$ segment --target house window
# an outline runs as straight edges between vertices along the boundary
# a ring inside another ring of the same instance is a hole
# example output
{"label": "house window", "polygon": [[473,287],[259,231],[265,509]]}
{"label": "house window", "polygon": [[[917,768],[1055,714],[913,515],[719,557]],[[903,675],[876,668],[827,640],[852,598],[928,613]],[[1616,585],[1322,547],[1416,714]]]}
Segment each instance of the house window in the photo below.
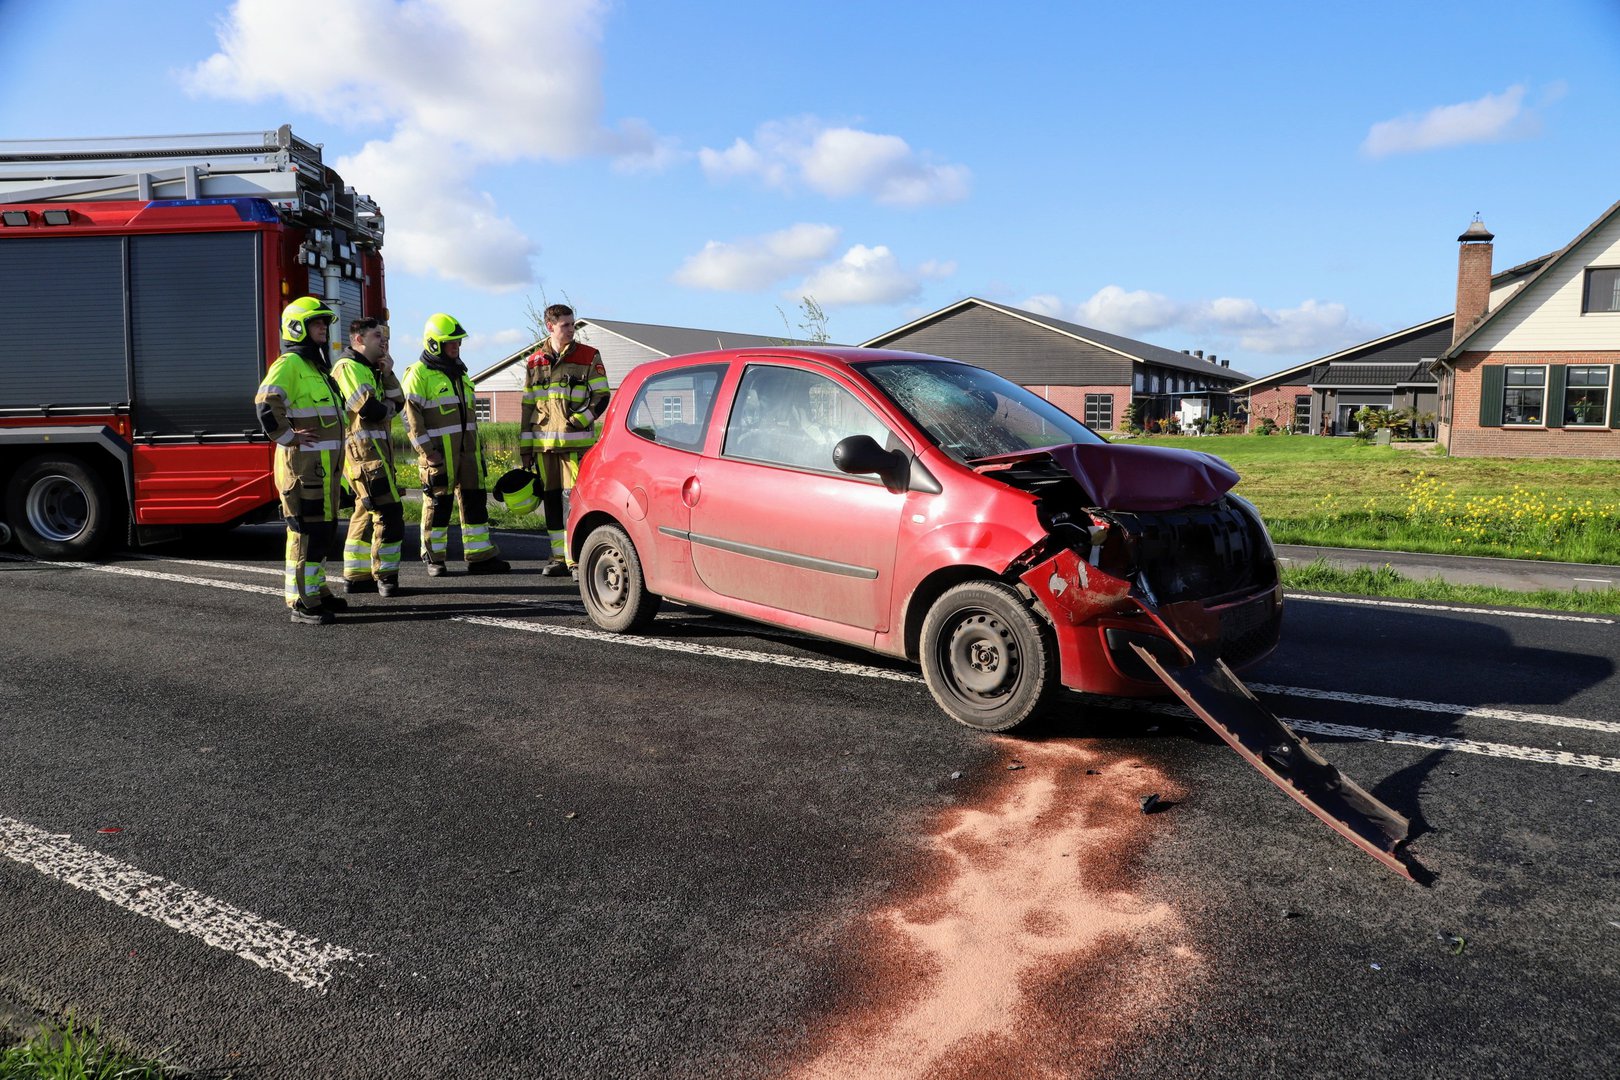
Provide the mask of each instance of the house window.
{"label": "house window", "polygon": [[662,406],[662,420],[668,424],[677,424],[684,422],[684,412],[682,398],[678,396],[668,396],[663,399]]}
{"label": "house window", "polygon": [[478,423],[487,423],[491,421],[492,411],[491,399],[487,397],[475,397],[474,403],[475,409],[475,418]]}
{"label": "house window", "polygon": [[1113,410],[1114,394],[1086,394],[1084,406],[1084,422],[1093,429],[1113,431]]}
{"label": "house window", "polygon": [[1301,433],[1310,432],[1310,413],[1311,397],[1308,393],[1304,395],[1295,395],[1294,404],[1293,431]]}
{"label": "house window", "polygon": [[1583,312],[1620,312],[1620,266],[1609,268],[1591,268],[1586,271],[1586,276]]}
{"label": "house window", "polygon": [[1528,367],[1508,366],[1504,373],[1503,415],[1502,425],[1530,425],[1541,426],[1544,422],[1544,407],[1547,369],[1543,366]]}
{"label": "house window", "polygon": [[1609,406],[1610,366],[1571,366],[1567,369],[1564,411],[1564,423],[1566,427],[1605,427]]}

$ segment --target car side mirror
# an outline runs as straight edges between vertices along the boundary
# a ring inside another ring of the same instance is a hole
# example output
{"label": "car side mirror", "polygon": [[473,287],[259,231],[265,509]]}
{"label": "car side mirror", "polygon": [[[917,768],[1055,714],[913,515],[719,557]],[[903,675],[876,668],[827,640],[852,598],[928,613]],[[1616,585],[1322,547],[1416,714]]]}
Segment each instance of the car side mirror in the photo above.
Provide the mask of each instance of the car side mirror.
{"label": "car side mirror", "polygon": [[862,434],[849,436],[839,441],[833,449],[833,464],[842,472],[855,475],[876,474],[892,486],[903,480],[908,459],[902,452],[883,449],[871,436]]}

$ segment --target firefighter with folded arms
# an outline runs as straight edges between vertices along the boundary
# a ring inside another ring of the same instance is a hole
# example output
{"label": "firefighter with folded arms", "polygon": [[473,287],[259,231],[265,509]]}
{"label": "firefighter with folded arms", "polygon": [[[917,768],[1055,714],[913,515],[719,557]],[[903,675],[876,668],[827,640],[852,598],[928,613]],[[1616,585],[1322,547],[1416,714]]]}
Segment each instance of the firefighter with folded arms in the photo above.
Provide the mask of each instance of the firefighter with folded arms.
{"label": "firefighter with folded arms", "polygon": [[474,387],[460,358],[461,342],[468,334],[457,320],[440,312],[426,320],[421,358],[407,369],[401,381],[406,421],[412,444],[416,447],[424,494],[421,553],[430,576],[444,576],[452,506],[459,510],[463,552],[469,574],[505,573],[511,565],[502,559],[489,534],[487,493],[484,487],[485,467],[477,430]]}
{"label": "firefighter with folded arms", "polygon": [[404,531],[403,506],[397,486],[390,430],[392,419],[402,411],[404,399],[400,384],[388,364],[386,329],[376,318],[361,318],[349,323],[349,343],[332,369],[334,378],[341,393],[347,428],[344,476],[357,501],[349,524],[342,569],[347,593],[379,592],[384,598],[399,594],[398,577]]}
{"label": "firefighter with folded arms", "polygon": [[575,314],[569,306],[555,303],[544,310],[544,321],[548,336],[527,362],[520,420],[520,459],[524,468],[534,470],[538,464],[544,512],[551,545],[551,560],[541,572],[549,577],[567,574],[573,567],[565,536],[565,494],[574,486],[583,454],[597,441],[596,423],[606,408],[609,398],[607,375],[598,350],[575,340]]}
{"label": "firefighter with folded arms", "polygon": [[282,355],[272,363],[254,399],[262,430],[275,443],[273,475],[287,525],[284,580],[285,600],[295,624],[317,625],[335,622],[334,612],[348,607],[346,601],[332,595],[326,585],[324,563],[333,546],[340,499],[339,482],[343,469],[343,425],[340,394],[331,377],[328,337],[337,314],[315,297],[304,296],[288,304],[281,316]]}

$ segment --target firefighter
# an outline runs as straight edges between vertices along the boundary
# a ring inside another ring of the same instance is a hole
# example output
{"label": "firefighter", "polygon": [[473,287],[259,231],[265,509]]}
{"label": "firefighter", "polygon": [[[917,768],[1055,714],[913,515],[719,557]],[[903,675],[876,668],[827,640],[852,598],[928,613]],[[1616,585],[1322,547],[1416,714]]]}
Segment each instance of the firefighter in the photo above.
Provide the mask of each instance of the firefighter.
{"label": "firefighter", "polygon": [[565,497],[575,484],[583,454],[597,441],[597,423],[610,399],[606,373],[598,349],[574,340],[576,327],[573,309],[562,303],[545,308],[544,321],[548,336],[527,362],[520,425],[520,458],[524,468],[537,471],[541,478],[542,500],[551,547],[551,559],[541,573],[558,577],[574,569],[565,534]]}
{"label": "firefighter", "polygon": [[392,419],[402,410],[404,395],[388,361],[386,330],[375,317],[353,320],[349,326],[349,344],[333,367],[334,378],[342,394],[347,426],[344,476],[357,501],[348,529],[343,568],[346,591],[350,594],[376,592],[385,597],[399,595],[398,576],[404,530],[403,506],[397,486],[390,430]]}
{"label": "firefighter", "polygon": [[447,574],[446,560],[452,504],[459,508],[463,553],[469,574],[505,573],[511,565],[502,559],[490,536],[484,462],[478,436],[473,385],[460,358],[461,341],[468,335],[459,321],[440,312],[426,320],[421,358],[407,369],[401,383],[405,399],[405,416],[411,440],[417,450],[424,494],[421,553],[430,577]]}
{"label": "firefighter", "polygon": [[284,581],[285,599],[293,623],[309,625],[329,624],[348,603],[332,595],[326,585],[324,562],[333,544],[340,498],[339,480],[343,470],[343,433],[340,395],[331,378],[328,338],[336,314],[315,297],[304,296],[288,304],[281,316],[282,355],[270,366],[254,400],[263,432],[275,443],[273,474],[287,526]]}

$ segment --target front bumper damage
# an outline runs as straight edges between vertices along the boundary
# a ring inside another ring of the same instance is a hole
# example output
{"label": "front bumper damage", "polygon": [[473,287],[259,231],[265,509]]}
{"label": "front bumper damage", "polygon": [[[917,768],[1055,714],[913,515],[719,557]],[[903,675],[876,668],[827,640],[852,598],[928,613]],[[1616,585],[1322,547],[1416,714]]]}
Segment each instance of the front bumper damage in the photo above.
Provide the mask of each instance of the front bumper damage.
{"label": "front bumper damage", "polygon": [[[1288,795],[1345,838],[1398,874],[1415,881],[1411,864],[1400,850],[1408,835],[1409,821],[1346,777],[1252,695],[1222,658],[1223,628],[1220,614],[1193,600],[1159,605],[1145,581],[1130,581],[1102,570],[1066,547],[1018,575],[1055,623],[1077,628],[1111,612],[1140,611],[1151,625],[1150,633],[1132,632],[1125,644],[1164,685],[1242,757]],[[1059,629],[1060,663],[1075,660],[1077,634]]]}

